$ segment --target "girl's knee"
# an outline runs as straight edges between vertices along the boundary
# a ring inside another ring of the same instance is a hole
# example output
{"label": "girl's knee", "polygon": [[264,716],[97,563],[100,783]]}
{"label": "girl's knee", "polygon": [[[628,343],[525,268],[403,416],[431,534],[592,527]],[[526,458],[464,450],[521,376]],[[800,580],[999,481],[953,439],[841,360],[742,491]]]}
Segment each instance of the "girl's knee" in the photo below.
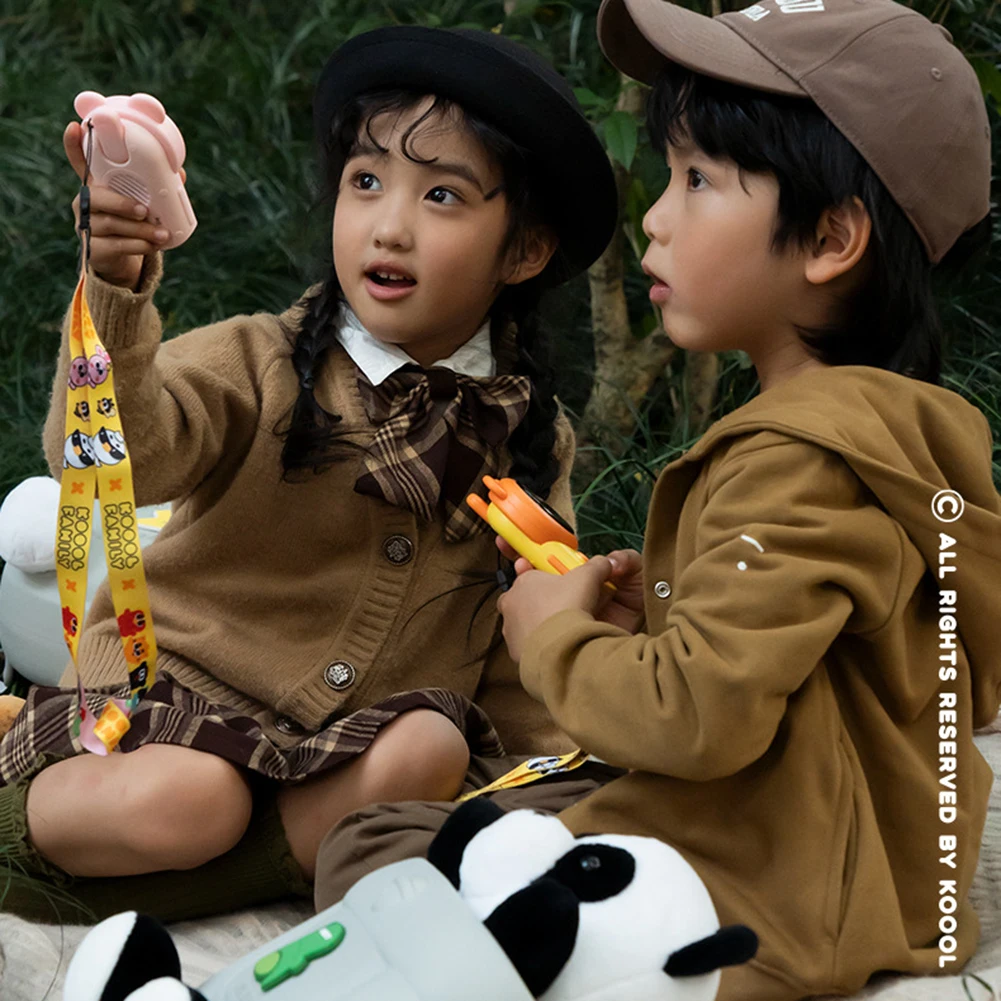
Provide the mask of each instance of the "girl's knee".
{"label": "girl's knee", "polygon": [[191,749],[165,745],[147,745],[133,752],[102,757],[82,755],[51,765],[38,774],[29,786],[26,807],[29,839],[39,854],[77,876],[116,875],[195,867],[229,850],[240,840],[249,822],[252,803],[249,785],[240,771],[223,759]]}
{"label": "girl's knee", "polygon": [[249,785],[241,771],[224,759],[204,752],[165,745],[149,745],[123,757],[132,758],[130,779],[134,786],[130,813],[135,819],[132,834],[135,850],[147,853],[153,869],[190,869],[228,851],[239,841],[249,823],[253,803]]}
{"label": "girl's knee", "polygon": [[447,717],[433,710],[418,709],[407,712],[386,726],[370,750],[372,767],[389,776],[398,775],[415,784],[413,794],[405,794],[406,799],[451,799],[460,789],[469,765],[470,753],[464,736]]}

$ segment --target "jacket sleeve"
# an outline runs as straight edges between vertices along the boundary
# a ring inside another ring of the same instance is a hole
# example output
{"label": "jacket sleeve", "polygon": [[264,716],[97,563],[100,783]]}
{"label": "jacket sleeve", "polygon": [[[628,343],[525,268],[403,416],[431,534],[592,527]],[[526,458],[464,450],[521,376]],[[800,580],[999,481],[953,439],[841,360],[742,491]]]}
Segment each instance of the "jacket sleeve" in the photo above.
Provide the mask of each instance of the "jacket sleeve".
{"label": "jacket sleeve", "polygon": [[[86,295],[96,329],[112,360],[115,393],[133,471],[137,505],[170,501],[187,494],[223,459],[237,463],[250,445],[260,414],[260,385],[268,366],[283,345],[280,334],[265,327],[264,318],[237,317],[194,330],[161,345],[161,320],[152,300],[162,274],[161,254],[149,260],[138,293],[112,285],[91,274],[87,278]],[[59,480],[62,472],[69,356],[68,343],[70,313],[64,320],[62,343],[43,440],[51,474]]]}
{"label": "jacket sleeve", "polygon": [[[891,615],[899,588],[902,548],[894,522],[870,499],[860,481],[837,454],[793,438],[762,447],[757,436],[747,436],[714,468],[697,522],[693,559],[676,571],[671,604],[665,616],[651,591],[658,574],[655,554],[646,553],[647,622],[663,623],[657,632],[632,635],[576,609],[550,616],[527,639],[520,667],[525,689],[545,702],[558,724],[585,748],[611,764],[694,780],[709,780],[732,774],[757,760],[772,744],[788,700],[817,667],[841,631],[876,632]],[[762,553],[742,536],[758,541]]]}

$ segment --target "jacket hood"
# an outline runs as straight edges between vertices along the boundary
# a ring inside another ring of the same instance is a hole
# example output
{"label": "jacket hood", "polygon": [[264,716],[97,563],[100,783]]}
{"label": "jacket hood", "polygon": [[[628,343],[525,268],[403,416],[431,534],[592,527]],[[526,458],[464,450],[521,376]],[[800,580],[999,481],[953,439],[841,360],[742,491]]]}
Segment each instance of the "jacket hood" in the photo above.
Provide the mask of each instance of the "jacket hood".
{"label": "jacket hood", "polygon": [[998,624],[1001,613],[1001,499],[992,479],[992,435],[984,414],[952,390],[869,366],[839,366],[805,371],[772,388],[714,424],[685,457],[700,459],[724,438],[766,429],[813,442],[838,453],[905,531],[923,556],[938,587],[957,591],[957,629],[963,641],[973,677],[974,718],[980,726],[992,719],[1001,698],[1001,647]]}

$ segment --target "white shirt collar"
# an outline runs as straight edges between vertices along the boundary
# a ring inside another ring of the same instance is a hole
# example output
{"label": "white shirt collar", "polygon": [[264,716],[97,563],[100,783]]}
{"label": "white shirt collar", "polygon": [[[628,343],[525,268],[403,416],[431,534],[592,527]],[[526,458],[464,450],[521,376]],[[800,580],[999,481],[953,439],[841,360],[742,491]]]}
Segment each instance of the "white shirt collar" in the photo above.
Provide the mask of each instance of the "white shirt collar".
{"label": "white shirt collar", "polygon": [[[337,338],[347,353],[373,386],[377,386],[405,364],[419,364],[399,346],[382,342],[373,336],[361,323],[350,307],[343,304]],[[491,347],[489,317],[475,334],[449,357],[435,362],[432,367],[445,367],[457,373],[479,378],[496,375],[496,362]]]}

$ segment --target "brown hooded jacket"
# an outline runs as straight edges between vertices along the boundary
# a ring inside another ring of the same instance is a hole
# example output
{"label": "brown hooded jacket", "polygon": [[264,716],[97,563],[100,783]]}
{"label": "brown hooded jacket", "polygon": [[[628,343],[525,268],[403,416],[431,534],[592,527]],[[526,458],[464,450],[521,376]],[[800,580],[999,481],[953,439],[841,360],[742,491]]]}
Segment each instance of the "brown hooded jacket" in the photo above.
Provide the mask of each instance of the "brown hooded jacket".
{"label": "brown hooded jacket", "polygon": [[634,636],[574,609],[552,616],[529,636],[521,663],[522,681],[568,733],[601,759],[633,770],[560,815],[572,830],[656,835],[679,848],[707,882],[723,923],[744,922],[759,934],[762,945],[754,962],[724,971],[719,1001],[782,1001],[824,991],[853,992],[877,969],[955,973],[976,947],[978,919],[965,898],[976,866],[992,773],[972,743],[972,730],[993,720],[1001,700],[1001,646],[996,639],[1001,583],[1001,501],[992,481],[991,434],[983,414],[949,390],[866,366],[846,366],[802,372],[717,422],[689,452],[663,470],[651,501],[644,553],[646,630]]}

